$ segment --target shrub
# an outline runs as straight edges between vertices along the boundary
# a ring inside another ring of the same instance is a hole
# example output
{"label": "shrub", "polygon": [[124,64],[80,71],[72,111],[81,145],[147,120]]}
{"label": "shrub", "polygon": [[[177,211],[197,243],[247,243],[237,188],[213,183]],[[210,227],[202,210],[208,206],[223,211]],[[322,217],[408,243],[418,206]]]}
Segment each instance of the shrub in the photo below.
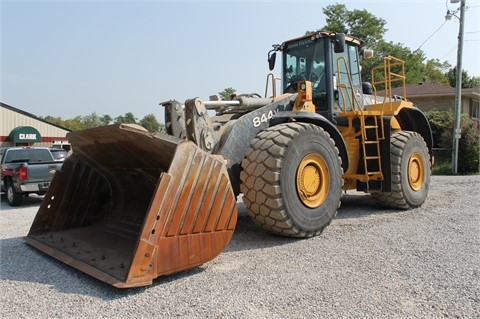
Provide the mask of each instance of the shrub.
{"label": "shrub", "polygon": [[[480,168],[480,145],[479,140],[480,136],[479,131],[478,122],[474,121],[467,116],[462,114],[460,125],[461,131],[462,132],[461,137],[459,141],[458,154],[458,172],[463,174],[474,173],[478,173]],[[453,139],[452,133],[453,129],[450,132],[451,139]]]}
{"label": "shrub", "polygon": [[[478,173],[480,170],[480,133],[477,120],[476,122],[463,113],[460,120],[461,136],[459,141],[457,169],[458,173],[463,174]],[[453,142],[453,130],[454,126],[453,111],[444,111],[432,110],[425,113],[430,122],[433,134],[434,144],[434,148],[443,148],[452,150]],[[437,169],[434,168],[433,172],[444,172],[446,169],[446,158],[437,163],[441,166]]]}

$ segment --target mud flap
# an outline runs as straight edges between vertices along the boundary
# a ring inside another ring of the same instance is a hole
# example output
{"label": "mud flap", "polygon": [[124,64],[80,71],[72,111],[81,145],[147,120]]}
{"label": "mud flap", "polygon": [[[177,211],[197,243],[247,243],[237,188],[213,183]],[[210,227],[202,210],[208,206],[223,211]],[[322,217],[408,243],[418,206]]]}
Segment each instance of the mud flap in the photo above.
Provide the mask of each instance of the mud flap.
{"label": "mud flap", "polygon": [[140,129],[126,125],[115,125],[69,133],[68,137],[74,150],[73,154],[65,160],[61,170],[56,173],[25,240],[32,246],[73,267],[113,286],[122,288],[150,285],[155,278],[197,266],[209,261],[222,252],[231,240],[237,219],[237,206],[223,158],[204,152],[193,143],[164,134],[152,134]]}

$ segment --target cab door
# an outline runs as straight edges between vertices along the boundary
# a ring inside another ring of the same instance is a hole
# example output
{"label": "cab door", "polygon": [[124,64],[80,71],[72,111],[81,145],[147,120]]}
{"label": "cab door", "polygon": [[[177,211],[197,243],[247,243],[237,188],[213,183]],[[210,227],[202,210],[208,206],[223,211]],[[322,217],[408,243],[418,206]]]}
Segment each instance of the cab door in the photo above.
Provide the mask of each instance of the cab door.
{"label": "cab door", "polygon": [[353,111],[357,111],[358,109],[363,107],[362,102],[362,87],[358,51],[357,46],[350,45],[346,45],[345,50],[339,53],[335,53],[334,50],[331,50],[332,54],[333,70],[333,87],[334,89],[336,102],[341,110],[346,112]]}

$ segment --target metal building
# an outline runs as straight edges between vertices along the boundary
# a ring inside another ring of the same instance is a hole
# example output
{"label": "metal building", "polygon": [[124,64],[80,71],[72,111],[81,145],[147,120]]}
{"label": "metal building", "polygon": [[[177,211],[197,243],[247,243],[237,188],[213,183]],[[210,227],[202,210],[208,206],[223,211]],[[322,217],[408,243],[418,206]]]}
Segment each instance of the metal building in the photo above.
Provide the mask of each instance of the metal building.
{"label": "metal building", "polygon": [[48,122],[32,114],[6,104],[0,102],[0,147],[21,146],[42,146],[60,148],[70,150],[70,145],[65,135],[71,130]]}

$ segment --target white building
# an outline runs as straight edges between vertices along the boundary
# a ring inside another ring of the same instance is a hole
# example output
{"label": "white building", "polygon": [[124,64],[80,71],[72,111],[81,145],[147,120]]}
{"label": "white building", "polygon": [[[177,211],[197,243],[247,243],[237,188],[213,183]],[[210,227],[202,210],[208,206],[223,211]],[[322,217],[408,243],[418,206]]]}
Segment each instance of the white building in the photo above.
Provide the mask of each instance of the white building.
{"label": "white building", "polygon": [[21,146],[42,146],[70,149],[70,145],[66,137],[69,130],[60,126],[47,122],[32,114],[0,102],[0,147]]}

